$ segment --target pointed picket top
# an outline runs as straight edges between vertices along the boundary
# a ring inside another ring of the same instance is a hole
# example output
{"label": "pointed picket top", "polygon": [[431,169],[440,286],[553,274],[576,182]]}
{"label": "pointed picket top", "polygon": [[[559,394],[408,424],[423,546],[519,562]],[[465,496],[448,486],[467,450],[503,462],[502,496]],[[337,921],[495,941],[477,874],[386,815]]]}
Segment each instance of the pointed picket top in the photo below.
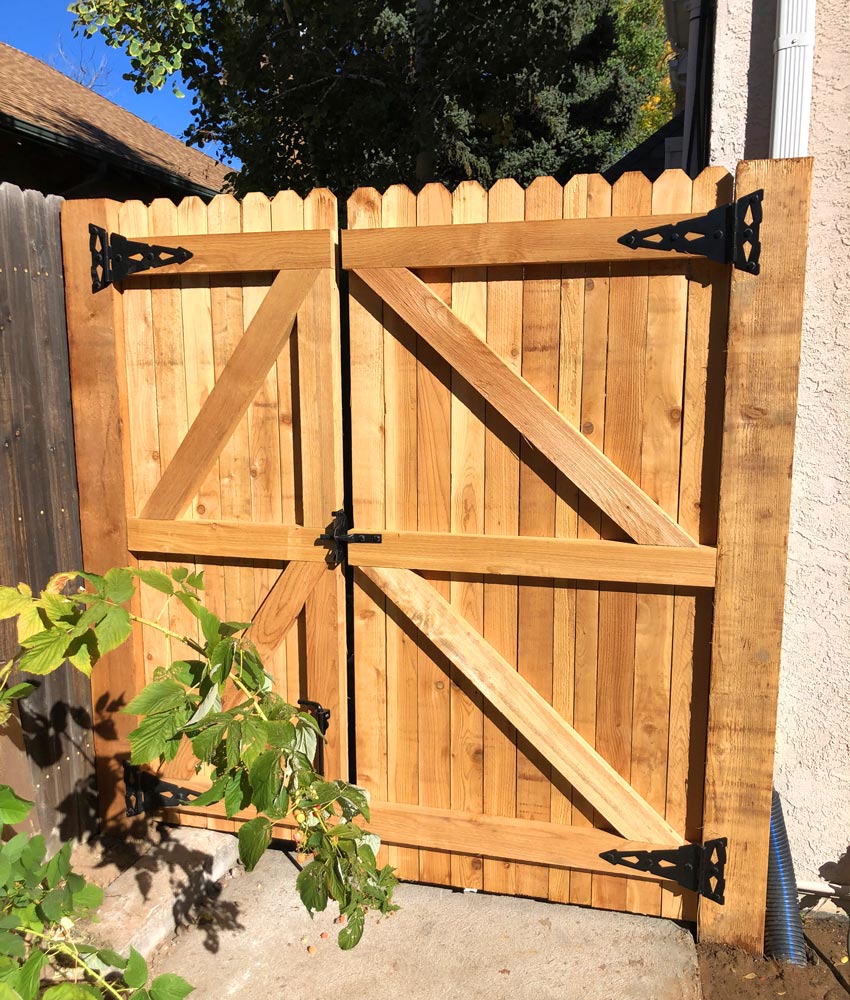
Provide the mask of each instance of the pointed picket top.
{"label": "pointed picket top", "polygon": [[612,215],[651,215],[652,184],[641,172],[628,172],[620,176],[613,185],[612,192]]}
{"label": "pointed picket top", "polygon": [[563,217],[563,188],[558,181],[551,177],[536,177],[526,189],[525,210],[525,220],[548,220],[559,219]]}
{"label": "pointed picket top", "polygon": [[181,235],[198,235],[207,233],[207,207],[203,200],[195,195],[183,199],[178,206],[177,214],[178,224],[178,230]]}
{"label": "pointed picket top", "polygon": [[269,231],[271,227],[271,206],[268,198],[263,192],[249,192],[242,200],[242,228],[244,232],[262,232]]}
{"label": "pointed picket top", "polygon": [[586,214],[588,218],[611,216],[612,194],[612,186],[602,174],[596,173],[587,175],[587,207]]}
{"label": "pointed picket top", "polygon": [[338,202],[335,194],[327,188],[314,188],[307,196],[304,201],[304,229],[338,229]]}
{"label": "pointed picket top", "polygon": [[298,193],[292,190],[284,190],[275,194],[271,201],[271,213],[272,227],[275,231],[300,230],[304,229],[304,202]]}
{"label": "pointed picket top", "polygon": [[118,216],[118,231],[122,234],[131,238],[147,236],[150,231],[148,220],[148,209],[144,202],[137,200],[130,200],[120,204]]}
{"label": "pointed picket top", "polygon": [[693,181],[692,210],[702,212],[713,207],[731,202],[734,195],[734,178],[723,166],[712,166],[704,169]]}
{"label": "pointed picket top", "polygon": [[208,219],[208,231],[213,232],[239,232],[241,225],[241,209],[238,200],[231,194],[226,193],[215,196],[207,207]]}
{"label": "pointed picket top", "polygon": [[462,181],[455,189],[452,196],[454,223],[485,222],[487,218],[487,190],[477,181]]}
{"label": "pointed picket top", "polygon": [[521,185],[512,178],[498,179],[488,192],[488,221],[493,222],[516,221],[522,221],[524,217],[525,192]]}
{"label": "pointed picket top", "polygon": [[387,227],[411,227],[416,225],[416,197],[408,185],[398,184],[387,187],[382,200],[382,226]]}
{"label": "pointed picket top", "polygon": [[690,209],[693,182],[686,172],[679,169],[667,169],[654,182],[652,188],[652,214],[668,214],[680,212],[687,213]]}
{"label": "pointed picket top", "polygon": [[417,197],[417,225],[451,224],[452,219],[452,197],[448,188],[441,183],[433,182],[423,186]]}
{"label": "pointed picket top", "polygon": [[354,190],[347,202],[347,227],[351,229],[380,228],[381,224],[382,204],[381,194],[373,187],[361,187]]}

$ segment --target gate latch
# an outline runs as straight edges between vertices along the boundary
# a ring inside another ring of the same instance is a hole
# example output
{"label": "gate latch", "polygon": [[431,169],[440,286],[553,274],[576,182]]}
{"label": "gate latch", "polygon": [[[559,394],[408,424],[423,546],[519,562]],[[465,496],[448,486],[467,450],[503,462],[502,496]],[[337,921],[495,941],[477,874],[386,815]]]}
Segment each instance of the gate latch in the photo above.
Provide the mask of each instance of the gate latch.
{"label": "gate latch", "polygon": [[155,774],[141,769],[125,760],[123,764],[123,772],[125,787],[125,802],[126,816],[131,817],[153,813],[163,808],[188,805],[198,792],[175,785],[160,778]]}
{"label": "gate latch", "polygon": [[759,237],[764,191],[760,189],[740,198],[734,202],[714,208],[703,216],[643,230],[633,230],[618,238],[618,242],[632,249],[653,249],[701,256],[722,263],[732,263],[734,268],[758,275],[761,245]]}
{"label": "gate latch", "polygon": [[112,282],[120,281],[133,274],[167,265],[184,263],[194,255],[183,247],[174,248],[129,240],[118,233],[109,234],[104,228],[89,224],[92,288],[93,293],[108,287]]}
{"label": "gate latch", "polygon": [[678,849],[627,852],[612,850],[601,853],[600,857],[613,865],[620,865],[635,870],[655,874],[661,878],[674,881],[685,888],[722,905],[725,900],[725,873],[727,838],[718,838],[702,844],[686,844]]}
{"label": "gate latch", "polygon": [[344,561],[346,553],[346,546],[350,544],[378,544],[382,542],[382,534],[350,533],[348,530],[350,526],[344,509],[332,512],[333,520],[328,526],[326,532],[319,536],[319,541],[327,543],[330,550],[329,557],[332,566],[337,566]]}

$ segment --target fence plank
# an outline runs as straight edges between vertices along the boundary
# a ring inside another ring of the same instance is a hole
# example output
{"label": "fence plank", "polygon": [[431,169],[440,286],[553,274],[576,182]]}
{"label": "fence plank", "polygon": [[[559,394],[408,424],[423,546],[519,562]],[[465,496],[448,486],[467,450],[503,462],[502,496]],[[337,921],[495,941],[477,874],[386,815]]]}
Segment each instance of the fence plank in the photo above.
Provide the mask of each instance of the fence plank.
{"label": "fence plank", "polygon": [[[126,440],[128,417],[126,394],[123,319],[120,294],[113,288],[92,296],[88,292],[91,284],[88,227],[91,222],[111,231],[118,229],[118,205],[107,201],[65,202],[62,212],[62,236],[73,407],[84,565],[88,571],[99,572],[129,563],[126,533],[126,499],[131,495],[132,471]],[[116,706],[127,703],[145,682],[141,658],[135,655],[139,637],[135,633],[127,643],[100,660],[92,678],[95,761],[101,817],[109,824],[126,824],[121,757],[129,752],[128,736],[135,724],[132,718],[116,711]],[[98,365],[91,364],[92,356],[98,357]]]}
{"label": "fence plank", "polygon": [[[417,524],[416,481],[417,467],[416,417],[417,400],[416,334],[388,309],[384,315],[385,443],[385,523],[387,527],[415,531]],[[392,801],[417,804],[419,797],[417,648],[407,619],[390,603],[386,616],[388,797]],[[405,185],[394,185],[386,191],[381,202],[382,226],[387,228],[416,223],[416,197]],[[419,876],[419,851],[390,846],[387,857],[402,879],[416,880]]]}
{"label": "fence plank", "polygon": [[[417,340],[417,455],[418,479],[417,509],[418,529],[424,531],[449,532],[451,523],[451,371],[447,361],[420,336]],[[442,656],[432,658],[431,651],[420,647],[418,657],[420,749],[419,754],[419,800],[422,805],[444,808],[450,806],[450,665]],[[417,195],[417,226],[422,227],[452,223],[452,201],[448,190],[440,184],[428,184]],[[420,873],[422,880],[439,884],[451,884],[451,856],[434,851],[421,851],[420,856]],[[452,305],[451,271],[440,266],[419,276],[443,304]],[[433,586],[444,596],[449,597],[451,584],[444,578],[430,576]]]}
{"label": "fence plank", "polygon": [[736,196],[764,189],[764,219],[761,226],[761,274],[732,272],[718,536],[718,571],[712,651],[704,828],[705,839],[728,836],[730,844],[725,907],[702,901],[699,910],[700,937],[760,953],[763,938],[769,830],[787,542],[812,161],[807,159],[742,162],[736,172]]}
{"label": "fence plank", "polygon": [[[451,530],[454,535],[480,533],[484,526],[484,465],[485,457],[484,400],[457,372],[452,371],[451,438]],[[483,725],[481,695],[456,668],[451,669],[451,807],[467,812],[481,812],[483,808]],[[453,269],[452,276],[452,302],[455,313],[483,340],[486,334],[486,268]],[[464,577],[451,580],[451,604],[474,628],[483,633],[483,579]],[[487,220],[487,193],[479,183],[470,181],[459,184],[453,194],[453,225],[470,224]],[[452,855],[452,882],[460,887],[483,888],[482,860],[478,856]]]}
{"label": "fence plank", "polygon": [[[487,534],[515,536],[519,534],[519,435],[492,405],[486,405],[484,529]],[[516,774],[517,766],[516,731],[488,705],[484,705],[484,811],[487,815],[516,817]],[[515,371],[519,371],[521,363],[523,266],[488,271],[486,343]],[[517,660],[517,583],[515,574],[498,581],[484,580],[484,638],[514,668]],[[488,217],[491,222],[519,220],[524,217],[525,191],[513,180],[501,179],[489,190]],[[499,860],[484,857],[484,890],[509,893],[516,892],[516,866],[513,859]],[[518,567],[510,567],[511,575],[518,571]]]}

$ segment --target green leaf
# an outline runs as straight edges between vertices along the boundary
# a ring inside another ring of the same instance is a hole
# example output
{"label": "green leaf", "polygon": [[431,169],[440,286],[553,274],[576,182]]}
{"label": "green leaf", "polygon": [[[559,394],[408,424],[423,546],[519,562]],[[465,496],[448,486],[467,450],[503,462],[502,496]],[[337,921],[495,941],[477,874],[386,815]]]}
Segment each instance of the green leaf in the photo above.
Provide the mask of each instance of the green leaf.
{"label": "green leaf", "polygon": [[296,730],[292,723],[287,720],[270,721],[267,725],[267,740],[270,745],[277,748],[290,751],[294,749],[295,741],[295,734]]}
{"label": "green leaf", "polygon": [[184,567],[176,567],[172,572],[172,578],[178,583],[183,581],[187,578],[189,574],[189,570]]}
{"label": "green leaf", "polygon": [[0,620],[11,618],[29,609],[32,605],[32,598],[24,593],[15,588],[6,586],[0,586]]}
{"label": "green leaf", "polygon": [[46,871],[45,878],[48,888],[54,888],[70,872],[71,868],[70,858],[72,843],[69,841],[64,844],[48,863]]}
{"label": "green leaf", "polygon": [[174,587],[171,579],[165,574],[160,571],[153,569],[147,569],[135,568],[131,571],[148,586],[167,595],[173,595],[174,591]]}
{"label": "green leaf", "polygon": [[304,867],[297,877],[296,888],[303,903],[310,913],[324,911],[328,901],[327,878],[324,863],[318,860],[314,860]]}
{"label": "green leaf", "polygon": [[175,721],[172,713],[162,713],[145,717],[138,727],[130,733],[131,755],[131,763],[138,764],[147,763],[165,754],[168,742],[175,732]]}
{"label": "green leaf", "polygon": [[23,671],[38,675],[46,675],[56,670],[64,661],[71,638],[65,630],[58,628],[53,628],[32,634],[23,644],[25,652],[18,662],[19,668]]}
{"label": "green leaf", "polygon": [[8,785],[0,785],[0,825],[14,825],[24,820],[33,807],[34,803],[19,797]]}
{"label": "green leaf", "polygon": [[134,593],[133,573],[127,568],[112,568],[105,575],[104,595],[106,599],[117,604],[122,604],[130,600]]}
{"label": "green leaf", "polygon": [[273,809],[282,784],[282,776],[280,764],[280,752],[276,750],[271,750],[263,753],[255,760],[250,770],[250,780],[252,791],[252,802],[259,812],[267,812]]}
{"label": "green leaf", "polygon": [[25,640],[43,629],[43,623],[41,619],[37,605],[33,602],[29,607],[19,613],[17,625],[17,636],[19,644],[23,644]]}
{"label": "green leaf", "polygon": [[125,969],[123,973],[123,977],[128,986],[135,988],[141,988],[146,984],[148,976],[148,970],[146,961],[140,953],[133,948],[130,948],[129,958]]}
{"label": "green leaf", "polygon": [[22,938],[16,934],[9,931],[0,931],[0,955],[6,955],[15,958],[24,959],[26,954],[26,949],[25,944]]}
{"label": "green leaf", "polygon": [[82,889],[73,893],[73,901],[74,909],[79,912],[95,910],[101,906],[103,902],[103,889],[100,887],[91,883],[86,883]]}
{"label": "green leaf", "polygon": [[151,984],[150,993],[152,1000],[182,1000],[195,990],[188,982],[178,975],[168,973],[156,977]]}
{"label": "green leaf", "polygon": [[229,776],[225,776],[216,780],[211,787],[203,792],[198,796],[190,801],[189,805],[198,806],[205,806],[217,803],[224,797],[225,790],[230,780]]}
{"label": "green leaf", "polygon": [[240,770],[233,776],[229,780],[225,790],[225,804],[226,816],[229,818],[248,806],[251,800],[251,785],[246,771]]}
{"label": "green leaf", "polygon": [[355,947],[361,939],[364,930],[365,922],[365,915],[362,908],[358,907],[349,915],[346,923],[339,933],[338,939],[339,947],[343,950],[349,950]]}
{"label": "green leaf", "polygon": [[242,824],[238,832],[239,854],[240,858],[247,871],[252,871],[262,856],[271,841],[272,826],[269,820],[264,817],[258,817]]}
{"label": "green leaf", "polygon": [[212,722],[199,731],[191,740],[194,754],[201,760],[208,762],[214,750],[222,740],[227,724],[227,720],[218,722]]}
{"label": "green leaf", "polygon": [[183,686],[173,679],[150,683],[138,693],[122,711],[129,714],[144,715],[167,712],[175,708],[184,706],[186,701],[186,692]]}
{"label": "green leaf", "polygon": [[253,715],[245,718],[242,723],[241,750],[241,756],[245,764],[250,767],[266,746],[267,740],[267,723],[258,717]]}
{"label": "green leaf", "polygon": [[0,981],[0,1000],[24,1000],[20,993],[18,992],[5,982]]}
{"label": "green leaf", "polygon": [[213,684],[189,720],[187,725],[192,725],[201,721],[208,715],[213,712],[220,712],[222,707],[220,691],[217,685]]}
{"label": "green leaf", "polygon": [[21,966],[6,980],[6,984],[14,989],[25,1000],[35,1000],[38,994],[42,968],[49,962],[48,956],[38,949],[33,949],[27,961]]}
{"label": "green leaf", "polygon": [[47,990],[43,995],[42,1000],[92,1000],[92,998],[103,1000],[103,995],[101,991],[90,985],[81,983],[62,983]]}
{"label": "green leaf", "polygon": [[0,857],[4,857],[8,861],[13,864],[18,861],[22,854],[28,843],[28,839],[27,835],[23,833],[18,833],[0,847]]}
{"label": "green leaf", "polygon": [[64,890],[56,888],[47,893],[41,900],[39,904],[39,908],[45,919],[45,923],[58,923],[65,914],[65,908],[66,894]]}
{"label": "green leaf", "polygon": [[204,571],[197,572],[187,575],[186,581],[186,585],[197,590],[204,590]]}
{"label": "green leaf", "polygon": [[111,949],[98,949],[97,956],[104,964],[121,970],[125,969],[128,963],[128,959]]}
{"label": "green leaf", "polygon": [[121,607],[110,607],[106,614],[100,622],[93,627],[97,638],[99,650],[102,655],[107,653],[121,645],[131,634],[132,628],[130,616],[127,610]]}

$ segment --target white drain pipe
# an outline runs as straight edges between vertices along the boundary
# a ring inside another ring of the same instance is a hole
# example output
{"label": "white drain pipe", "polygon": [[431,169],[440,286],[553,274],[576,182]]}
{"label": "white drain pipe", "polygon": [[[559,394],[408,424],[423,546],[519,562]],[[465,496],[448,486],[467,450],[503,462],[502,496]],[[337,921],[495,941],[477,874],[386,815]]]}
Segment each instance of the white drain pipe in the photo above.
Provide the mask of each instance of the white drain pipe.
{"label": "white drain pipe", "polygon": [[815,0],[779,0],[777,8],[776,37],[774,45],[774,77],[770,145],[771,158],[798,157],[807,155],[812,92],[813,58],[815,35]]}

